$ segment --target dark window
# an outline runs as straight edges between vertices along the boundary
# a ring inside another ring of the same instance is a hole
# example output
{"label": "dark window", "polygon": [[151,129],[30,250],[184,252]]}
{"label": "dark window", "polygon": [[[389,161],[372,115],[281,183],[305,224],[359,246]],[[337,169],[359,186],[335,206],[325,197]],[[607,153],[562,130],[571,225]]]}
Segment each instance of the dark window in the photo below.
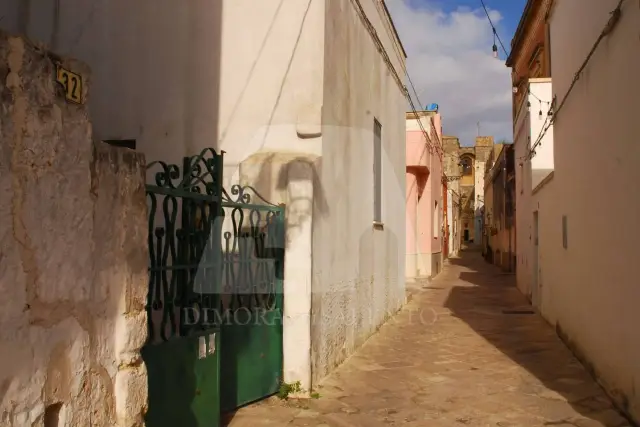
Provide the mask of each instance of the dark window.
{"label": "dark window", "polygon": [[468,157],[464,157],[461,161],[462,171],[462,175],[466,176],[474,174],[473,173],[473,168],[472,161],[473,160]]}
{"label": "dark window", "polygon": [[136,150],[136,140],[134,139],[124,139],[120,140],[104,140],[104,142],[113,146],[122,147],[127,148],[132,150]]}
{"label": "dark window", "polygon": [[373,222],[382,222],[382,147],[381,124],[374,117],[374,157],[373,161],[374,179],[374,215]]}

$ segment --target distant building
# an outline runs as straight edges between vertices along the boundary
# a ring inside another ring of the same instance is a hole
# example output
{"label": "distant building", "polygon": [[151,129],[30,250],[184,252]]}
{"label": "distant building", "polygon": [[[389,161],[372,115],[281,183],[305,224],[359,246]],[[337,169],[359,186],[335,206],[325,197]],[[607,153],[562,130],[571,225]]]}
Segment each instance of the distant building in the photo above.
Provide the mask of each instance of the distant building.
{"label": "distant building", "polygon": [[482,239],[482,208],[484,204],[484,175],[485,163],[494,144],[494,137],[486,136],[477,137],[473,147],[461,147],[458,137],[444,136],[443,140],[445,155],[445,172],[449,180],[448,188],[453,200],[458,200],[458,224],[453,227],[457,234],[456,238],[459,244],[481,243]]}

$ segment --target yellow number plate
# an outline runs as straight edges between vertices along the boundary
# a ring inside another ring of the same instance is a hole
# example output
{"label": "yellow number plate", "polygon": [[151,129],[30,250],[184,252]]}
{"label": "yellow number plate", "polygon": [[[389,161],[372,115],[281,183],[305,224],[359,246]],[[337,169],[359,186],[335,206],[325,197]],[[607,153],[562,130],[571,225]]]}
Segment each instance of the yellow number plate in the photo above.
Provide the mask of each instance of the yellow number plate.
{"label": "yellow number plate", "polygon": [[57,67],[56,80],[64,89],[66,99],[71,102],[79,104],[83,104],[83,99],[82,95],[83,91],[83,80],[81,75],[72,72],[58,65]]}

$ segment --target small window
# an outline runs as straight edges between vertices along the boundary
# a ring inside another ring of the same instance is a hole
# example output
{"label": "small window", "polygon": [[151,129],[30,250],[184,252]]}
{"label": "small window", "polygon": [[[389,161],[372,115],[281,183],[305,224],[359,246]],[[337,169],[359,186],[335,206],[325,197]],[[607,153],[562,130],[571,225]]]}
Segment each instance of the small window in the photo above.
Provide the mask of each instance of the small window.
{"label": "small window", "polygon": [[373,221],[377,223],[382,223],[382,138],[381,123],[374,117],[374,141],[373,154],[374,190],[374,210]]}
{"label": "small window", "polygon": [[113,146],[127,148],[132,150],[136,150],[136,139],[124,139],[120,140],[104,140],[103,142]]}

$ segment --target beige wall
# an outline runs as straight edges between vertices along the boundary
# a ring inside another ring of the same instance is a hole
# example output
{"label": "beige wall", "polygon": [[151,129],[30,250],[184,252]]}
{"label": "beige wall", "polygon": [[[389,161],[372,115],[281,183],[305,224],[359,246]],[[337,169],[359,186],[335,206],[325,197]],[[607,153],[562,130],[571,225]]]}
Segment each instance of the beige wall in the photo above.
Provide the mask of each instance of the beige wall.
{"label": "beige wall", "polygon": [[[388,316],[401,306],[405,298],[404,258],[405,248],[405,98],[358,14],[352,0],[326,0],[327,14],[325,33],[325,85],[324,90],[322,164],[320,171],[320,182],[329,202],[327,211],[313,219],[313,288],[312,363],[314,380],[322,378],[364,342]],[[373,229],[373,126],[374,116],[382,124],[383,212],[383,229]],[[405,64],[394,59],[391,32],[374,0],[361,0],[362,5],[394,64],[393,69],[402,79]]]}
{"label": "beige wall", "polygon": [[[17,38],[10,38],[0,31],[0,72],[2,76],[0,121],[0,286],[0,425],[10,427],[54,425],[62,427],[89,426],[141,426],[146,404],[147,382],[139,351],[146,338],[147,228],[144,186],[144,156],[92,142],[92,131],[85,107],[64,102],[52,78],[55,74],[55,64],[41,51]],[[88,69],[79,62],[63,61],[66,66],[80,71],[90,79]]]}
{"label": "beige wall", "polygon": [[[206,146],[225,150],[225,178],[238,180],[238,164],[257,151],[285,149],[302,152],[318,152],[318,140],[300,141],[296,132],[314,132],[320,123],[322,97],[324,34],[324,0],[225,0],[212,2],[201,0],[185,3],[168,0],[97,0],[89,2],[78,0],[35,2],[31,0],[5,0],[0,5],[0,27],[14,32],[23,29],[31,38],[51,45],[54,51],[83,60],[94,70],[94,89],[90,109],[96,136],[101,139],[138,139],[138,147],[151,161],[159,159],[180,162],[183,156],[197,154]],[[22,21],[20,4],[30,11]]]}
{"label": "beige wall", "polygon": [[[637,2],[623,2],[621,18],[617,26],[599,45],[561,110],[557,111],[554,127],[554,155],[555,171],[552,181],[539,192],[541,268],[542,283],[540,304],[543,315],[555,324],[573,348],[588,364],[621,406],[640,420],[640,341],[638,337],[640,289],[636,265],[640,231],[628,224],[634,224],[640,216],[640,200],[631,189],[640,177],[637,161],[640,157],[637,136],[640,132],[636,106],[640,93],[637,77],[640,73],[640,59],[637,54],[640,13]],[[619,1],[615,0],[592,2],[564,0],[557,2],[551,17],[551,62],[554,94],[562,101],[578,69]],[[568,228],[566,249],[562,244],[562,216],[566,216]]]}

